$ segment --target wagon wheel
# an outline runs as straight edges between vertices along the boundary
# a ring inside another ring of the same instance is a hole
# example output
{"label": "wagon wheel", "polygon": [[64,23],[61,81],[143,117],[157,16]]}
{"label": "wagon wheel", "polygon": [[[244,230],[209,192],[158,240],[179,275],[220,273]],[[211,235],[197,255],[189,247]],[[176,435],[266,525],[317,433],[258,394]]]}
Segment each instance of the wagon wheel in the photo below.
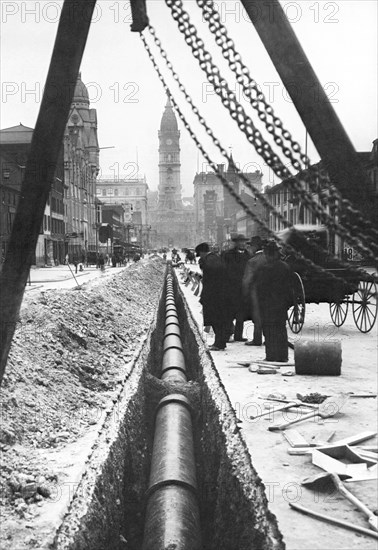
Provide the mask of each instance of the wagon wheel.
{"label": "wagon wheel", "polygon": [[346,319],[349,305],[348,301],[342,302],[344,301],[338,301],[340,302],[330,303],[329,306],[331,319],[336,327],[341,327],[344,323]]}
{"label": "wagon wheel", "polygon": [[293,304],[288,311],[287,316],[289,326],[292,332],[296,334],[300,332],[303,326],[305,318],[305,294],[303,285],[302,280],[298,273],[294,272],[293,275],[293,298],[292,302]]}
{"label": "wagon wheel", "polygon": [[353,302],[352,306],[353,312],[353,317],[356,325],[359,330],[364,333],[368,333],[373,327],[377,317],[377,287],[375,282],[360,281],[358,289],[353,296]]}

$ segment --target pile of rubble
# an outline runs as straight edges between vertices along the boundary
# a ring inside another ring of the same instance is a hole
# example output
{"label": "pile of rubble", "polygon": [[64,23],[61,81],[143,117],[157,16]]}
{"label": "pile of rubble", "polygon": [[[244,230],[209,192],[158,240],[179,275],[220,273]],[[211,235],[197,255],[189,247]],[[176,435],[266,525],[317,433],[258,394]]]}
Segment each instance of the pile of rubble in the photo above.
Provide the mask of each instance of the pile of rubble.
{"label": "pile of rubble", "polygon": [[[117,395],[121,384],[125,383],[134,356],[146,334],[153,319],[162,288],[165,266],[161,259],[156,258],[132,266],[111,278],[99,279],[73,290],[54,290],[30,294],[25,297],[16,330],[1,390],[0,403],[1,418],[0,441],[2,468],[0,476],[1,505],[3,520],[22,519],[28,521],[38,513],[37,506],[54,492],[54,484],[59,482],[59,474],[44,464],[44,454],[54,449],[59,450],[83,437],[90,427],[98,423],[104,410]],[[12,537],[3,529],[2,539]]]}

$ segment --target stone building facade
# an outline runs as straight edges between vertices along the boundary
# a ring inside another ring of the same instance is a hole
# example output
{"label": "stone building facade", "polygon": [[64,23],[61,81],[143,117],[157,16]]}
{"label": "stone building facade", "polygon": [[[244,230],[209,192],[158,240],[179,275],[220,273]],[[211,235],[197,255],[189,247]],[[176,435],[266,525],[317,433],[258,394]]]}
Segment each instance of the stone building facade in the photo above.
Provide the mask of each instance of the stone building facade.
{"label": "stone building facade", "polygon": [[[27,160],[29,154],[33,133],[33,129],[20,124],[16,126],[0,130],[1,176],[1,189],[4,185],[5,198],[8,206],[3,203],[1,210],[2,221],[1,244],[2,256],[6,254],[7,247],[15,213],[18,201]],[[45,208],[44,216],[37,243],[33,263],[38,266],[53,265],[54,261],[54,248],[53,239],[64,239],[64,226],[61,234],[52,234],[52,221],[56,213],[52,208],[52,198],[56,199],[61,190],[61,182],[58,178],[63,169],[62,161],[60,160]],[[13,196],[11,200],[14,204],[9,204],[9,191],[5,191],[5,187],[11,187]],[[56,204],[54,199],[54,209]]]}
{"label": "stone building facade", "polygon": [[[322,223],[316,214],[297,197],[293,189],[291,177],[274,186],[266,189],[266,196],[269,201],[275,208],[279,212],[293,224],[306,225],[321,225]],[[378,139],[373,141],[371,152],[358,152],[361,163],[365,168],[369,178],[372,197],[378,195]],[[354,251],[351,245],[329,230],[329,248],[332,253],[338,256],[342,256],[354,260],[360,260],[358,253]],[[340,205],[331,200],[327,201],[329,180],[323,183],[316,181],[318,189],[317,194],[311,191],[307,182],[306,187],[315,202],[320,203],[320,194],[327,200],[326,211],[336,222],[340,214]],[[271,212],[265,211],[264,218],[270,229],[276,232],[284,229],[283,223],[273,216]],[[321,160],[317,165],[322,168]],[[300,173],[304,176],[305,172]],[[306,178],[302,177],[302,181]]]}
{"label": "stone building facade", "polygon": [[[95,183],[99,168],[99,149],[97,137],[97,118],[95,109],[90,109],[88,92],[79,75],[75,88],[74,96],[54,177],[46,205],[35,253],[34,263],[39,266],[50,266],[56,263],[63,263],[68,252],[71,261],[77,255],[80,259],[90,251],[96,250],[98,224],[95,189]],[[21,125],[0,130],[1,170],[1,184],[8,185],[10,178],[12,181],[12,188],[20,192],[23,175],[31,145],[33,129]],[[7,247],[7,238],[1,236],[1,249],[4,254]]]}
{"label": "stone building facade", "polygon": [[21,167],[14,160],[12,156],[0,148],[0,257],[2,261],[6,253],[18,202],[19,202],[23,171]]}
{"label": "stone building facade", "polygon": [[[226,246],[234,234],[241,233],[251,236],[259,233],[259,227],[252,219],[240,206],[231,194],[225,189],[220,180],[214,172],[202,172],[196,174],[193,182],[194,188],[194,197],[196,236],[196,242],[206,241],[219,246]],[[261,216],[263,212],[261,204],[255,197],[252,190],[248,187],[238,173],[232,158],[226,171],[223,164],[218,165],[218,171],[231,183],[234,190],[255,213]],[[262,193],[262,172],[256,171],[242,174]]]}
{"label": "stone building facade", "polygon": [[79,74],[76,85],[73,99],[64,137],[64,176],[65,198],[65,210],[64,214],[66,218],[65,249],[70,258],[74,256],[84,257],[89,252],[95,252],[98,244],[98,228],[96,208],[96,180],[99,170],[99,147],[97,135],[97,116],[96,109],[91,108],[87,88],[83,83]]}
{"label": "stone building facade", "polygon": [[98,180],[96,187],[97,198],[105,205],[119,205],[123,207],[124,213],[124,220],[126,235],[126,241],[133,243],[137,243],[144,249],[150,248],[150,227],[148,209],[148,185],[145,177],[128,179],[105,177]]}

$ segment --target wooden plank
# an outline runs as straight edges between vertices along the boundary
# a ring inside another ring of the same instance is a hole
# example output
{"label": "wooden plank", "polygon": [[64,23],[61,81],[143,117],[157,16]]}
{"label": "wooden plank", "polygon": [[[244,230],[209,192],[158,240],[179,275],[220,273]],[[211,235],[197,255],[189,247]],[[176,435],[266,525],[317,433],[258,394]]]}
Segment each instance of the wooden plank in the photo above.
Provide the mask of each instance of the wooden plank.
{"label": "wooden plank", "polygon": [[331,443],[332,446],[349,445],[354,445],[359,443],[368,439],[370,439],[377,435],[377,432],[367,431],[366,432],[362,432],[353,436],[350,436],[343,439],[332,442]]}
{"label": "wooden plank", "polygon": [[288,454],[291,455],[299,456],[306,455],[311,455],[314,449],[313,447],[304,447],[300,448],[289,448],[288,450]]}
{"label": "wooden plank", "polygon": [[369,446],[370,445],[365,445],[363,446],[359,446],[359,448],[365,451],[369,451],[371,452],[378,453],[378,449],[377,445],[373,445]]}
{"label": "wooden plank", "polygon": [[365,459],[370,460],[376,462],[378,462],[378,458],[377,453],[372,452],[368,451],[364,451],[364,450],[358,447],[354,447],[359,456],[365,460]]}
{"label": "wooden plank", "polygon": [[284,438],[288,441],[291,446],[291,447],[298,448],[304,447],[308,446],[309,448],[310,444],[307,441],[297,430],[293,429],[288,432],[283,432]]}
{"label": "wooden plank", "polygon": [[336,432],[334,431],[323,431],[325,432],[320,432],[316,434],[312,439],[311,437],[310,444],[312,446],[323,446],[329,443],[334,436]]}

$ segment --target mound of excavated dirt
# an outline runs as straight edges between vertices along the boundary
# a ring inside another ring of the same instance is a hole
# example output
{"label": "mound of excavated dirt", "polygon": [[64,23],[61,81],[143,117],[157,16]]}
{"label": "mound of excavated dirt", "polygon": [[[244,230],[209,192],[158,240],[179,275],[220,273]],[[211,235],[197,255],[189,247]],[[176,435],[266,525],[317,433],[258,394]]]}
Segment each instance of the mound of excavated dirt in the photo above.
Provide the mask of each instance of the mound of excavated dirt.
{"label": "mound of excavated dirt", "polygon": [[[99,422],[102,412],[116,396],[130,369],[130,362],[144,337],[154,316],[162,288],[165,266],[162,260],[154,259],[134,265],[112,278],[89,283],[77,290],[40,292],[25,296],[0,394],[1,425],[0,430],[1,466],[0,483],[2,518],[0,544],[1,548],[12,548],[12,529],[19,525],[19,520],[30,521],[36,516],[45,499],[51,497],[55,484],[59,483],[59,473],[44,461],[44,452],[69,448]],[[28,546],[33,547],[33,536]]]}

